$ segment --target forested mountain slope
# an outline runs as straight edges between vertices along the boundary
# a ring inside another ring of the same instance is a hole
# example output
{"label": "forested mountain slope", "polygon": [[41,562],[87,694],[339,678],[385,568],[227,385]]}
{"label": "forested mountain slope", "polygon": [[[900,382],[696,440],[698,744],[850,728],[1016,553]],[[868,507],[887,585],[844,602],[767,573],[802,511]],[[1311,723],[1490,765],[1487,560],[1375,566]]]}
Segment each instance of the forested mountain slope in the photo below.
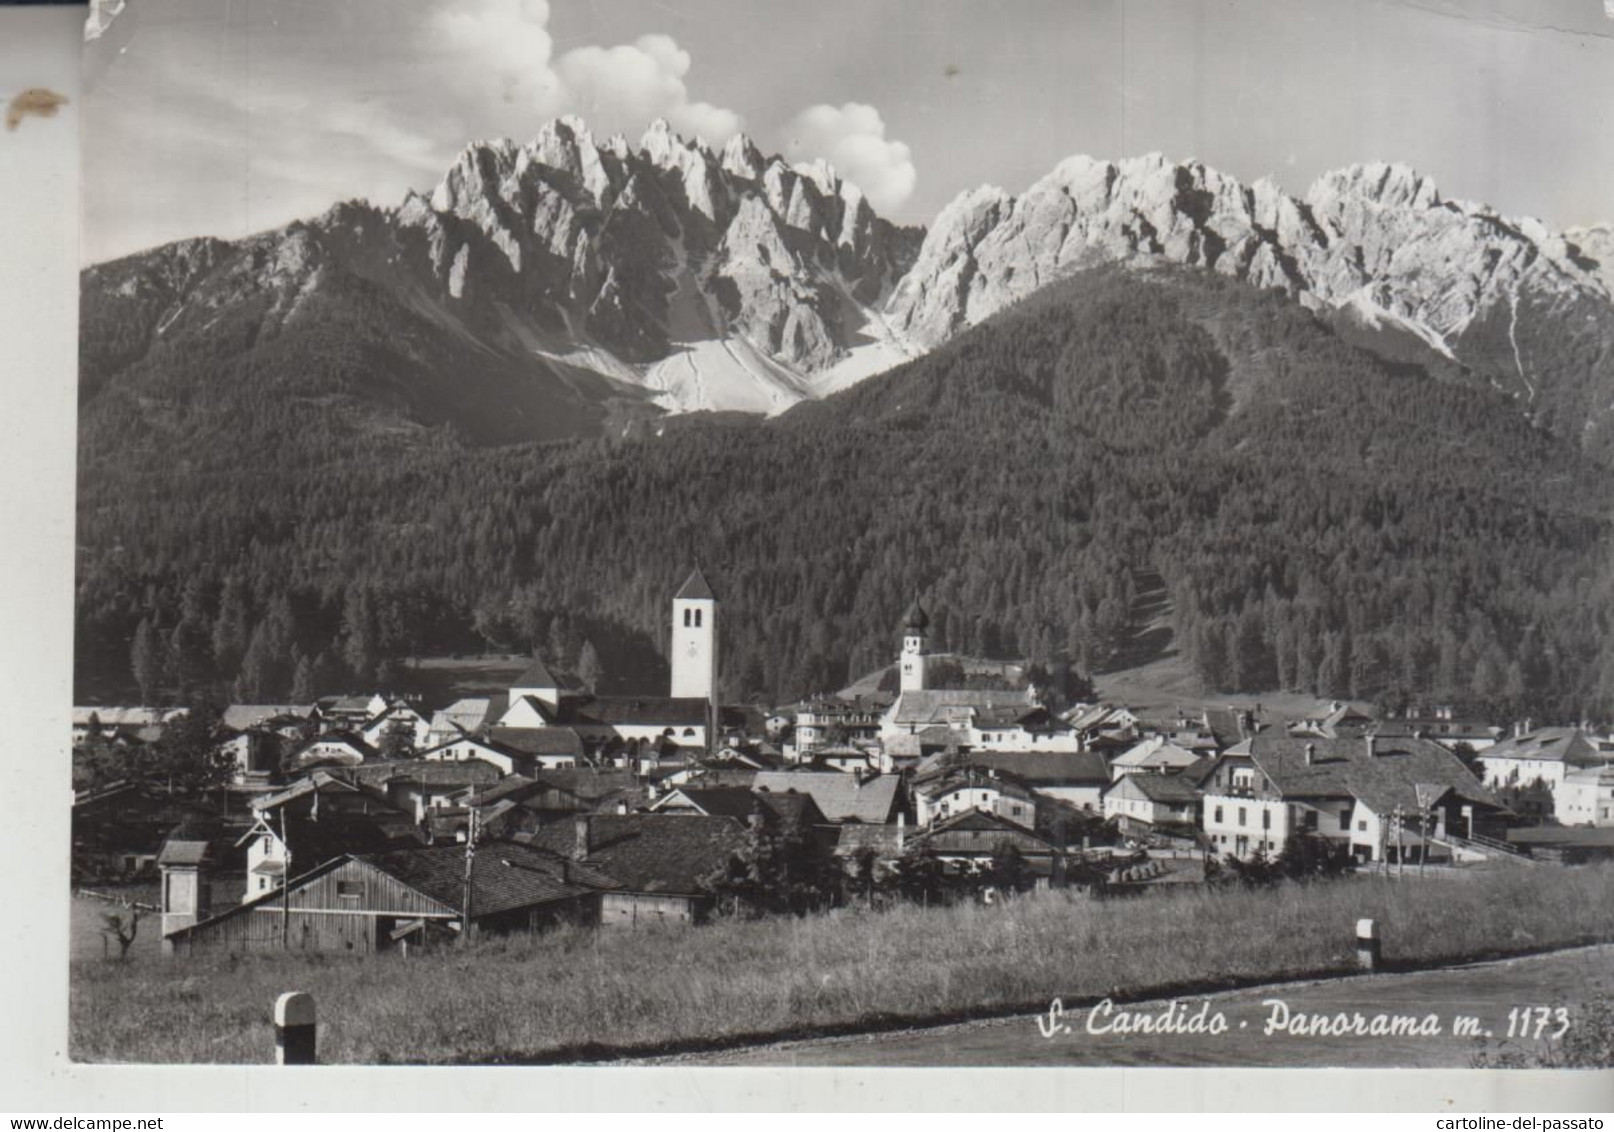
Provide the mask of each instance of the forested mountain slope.
{"label": "forested mountain slope", "polygon": [[592,642],[608,675],[627,676],[632,652],[663,648],[669,595],[696,561],[724,600],[722,677],[729,695],[781,698],[834,686],[887,660],[902,610],[917,590],[937,618],[937,647],[1102,668],[1124,629],[1133,568],[1154,567],[1166,578],[1192,660],[1209,687],[1257,690],[1280,687],[1366,697],[1430,696],[1545,717],[1614,712],[1614,550],[1610,532],[1611,474],[1519,415],[1506,393],[1443,380],[1354,348],[1285,295],[1193,270],[1096,270],[1044,290],[925,356],[843,393],[768,421],[689,420],[659,436],[473,448],[446,431],[376,431],[315,410],[246,411],[226,385],[155,430],[91,419],[81,453],[80,694],[129,692],[131,652],[153,687],[235,681],[243,698],[268,700],[372,680],[382,658],[493,641],[540,647],[565,668]]}

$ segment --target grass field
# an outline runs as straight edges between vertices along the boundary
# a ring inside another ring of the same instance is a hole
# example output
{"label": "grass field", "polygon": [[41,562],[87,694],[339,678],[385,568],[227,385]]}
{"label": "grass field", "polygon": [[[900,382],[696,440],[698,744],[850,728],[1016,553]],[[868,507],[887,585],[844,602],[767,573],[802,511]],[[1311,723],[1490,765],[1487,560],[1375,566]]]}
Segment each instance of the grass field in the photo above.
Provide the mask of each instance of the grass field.
{"label": "grass field", "polygon": [[914,908],[634,932],[563,930],[535,938],[488,940],[468,950],[374,958],[268,953],[169,960],[148,956],[123,963],[75,959],[71,985],[71,1053],[80,1061],[251,1063],[272,1060],[271,1005],[283,990],[312,991],[322,1016],[321,1061],[360,1063],[576,1059],[609,1049],[646,1051],[662,1045],[954,1017],[1106,995],[1145,997],[1155,992],[1351,970],[1356,918],[1380,920],[1387,960],[1425,964],[1614,938],[1614,867],[1503,870],[1455,880],[1390,880],[1378,876],[1264,890],[1179,891],[1129,900],[1096,901],[1054,892],[990,907]]}
{"label": "grass field", "polygon": [[[118,956],[119,950],[117,943],[105,934],[105,914],[112,913],[128,916],[129,910],[117,904],[91,897],[74,896],[69,903],[71,954],[73,960],[97,961]],[[135,939],[129,952],[131,962],[147,956],[158,957],[160,950],[160,915],[141,911]]]}

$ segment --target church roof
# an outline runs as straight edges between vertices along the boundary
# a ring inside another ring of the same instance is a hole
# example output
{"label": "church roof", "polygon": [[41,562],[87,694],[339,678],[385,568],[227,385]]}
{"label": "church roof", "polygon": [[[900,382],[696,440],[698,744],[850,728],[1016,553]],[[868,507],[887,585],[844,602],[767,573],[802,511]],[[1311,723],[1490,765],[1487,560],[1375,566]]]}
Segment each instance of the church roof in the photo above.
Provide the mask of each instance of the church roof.
{"label": "church roof", "polygon": [[696,568],[675,595],[675,600],[705,600],[716,601],[715,597],[699,568]]}
{"label": "church roof", "polygon": [[906,613],[904,620],[905,628],[922,632],[929,628],[930,621],[928,616],[917,596]]}

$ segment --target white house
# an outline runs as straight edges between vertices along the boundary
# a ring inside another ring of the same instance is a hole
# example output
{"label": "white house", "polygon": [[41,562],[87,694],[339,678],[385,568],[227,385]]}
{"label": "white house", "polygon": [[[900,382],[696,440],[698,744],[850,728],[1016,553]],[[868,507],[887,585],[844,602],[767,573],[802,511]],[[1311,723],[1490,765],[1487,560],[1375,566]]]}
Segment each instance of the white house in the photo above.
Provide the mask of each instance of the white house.
{"label": "white house", "polygon": [[417,749],[426,743],[430,734],[430,721],[420,712],[406,703],[399,702],[391,705],[367,722],[359,731],[360,736],[373,747],[380,748],[388,733],[394,728],[406,729],[411,742]]}
{"label": "white house", "polygon": [[1456,856],[1454,841],[1465,841],[1472,833],[1499,833],[1500,804],[1455,755],[1430,741],[1410,736],[1326,738],[1260,732],[1220,755],[1203,786],[1202,826],[1214,849],[1243,859],[1259,851],[1276,854],[1292,834],[1310,834],[1347,846],[1358,859],[1366,861],[1420,857],[1432,849],[1436,855]]}
{"label": "white house", "polygon": [[1116,780],[1128,775],[1138,773],[1173,774],[1200,766],[1204,760],[1204,756],[1161,737],[1155,737],[1142,741],[1115,758],[1110,765],[1111,777]]}
{"label": "white house", "polygon": [[1122,775],[1103,792],[1102,807],[1106,819],[1122,819],[1122,824],[1198,826],[1200,792],[1189,779],[1178,775],[1135,773]]}
{"label": "white house", "polygon": [[1030,789],[1013,780],[986,772],[966,770],[944,774],[928,781],[916,782],[913,791],[917,824],[923,827],[972,810],[980,810],[997,815],[1028,829],[1034,829],[1036,822],[1036,797]]}
{"label": "white house", "polygon": [[1614,826],[1614,762],[1572,770],[1564,778],[1554,795],[1554,815],[1561,824],[1568,826]]}
{"label": "white house", "polygon": [[1606,764],[1614,760],[1614,751],[1602,750],[1595,736],[1581,728],[1558,727],[1527,731],[1501,740],[1478,754],[1478,763],[1483,768],[1485,785],[1492,788],[1524,787],[1538,781],[1555,794],[1568,775],[1575,770]]}

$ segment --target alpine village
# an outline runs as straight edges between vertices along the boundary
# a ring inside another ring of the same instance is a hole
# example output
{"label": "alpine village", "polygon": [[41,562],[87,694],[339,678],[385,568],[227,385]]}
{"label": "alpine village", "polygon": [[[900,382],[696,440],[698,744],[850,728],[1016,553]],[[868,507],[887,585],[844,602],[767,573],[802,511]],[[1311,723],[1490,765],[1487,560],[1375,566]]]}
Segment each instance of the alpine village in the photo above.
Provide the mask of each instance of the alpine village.
{"label": "alpine village", "polygon": [[1614,847],[1614,246],[1603,229],[1559,233],[1441,193],[1417,170],[1378,162],[1327,173],[1303,197],[1160,156],[1068,159],[1018,197],[988,187],[962,194],[926,230],[889,224],[829,166],[793,167],[737,136],[719,151],[657,122],[636,145],[563,117],[528,142],[473,142],[431,193],[387,209],[358,201],[242,241],[183,240],[82,272],[71,870],[75,1057],[249,1060],[267,986],[341,977],[346,1058],[373,1061],[391,1028],[439,1027],[407,1047],[421,1059],[741,1033],[1095,993],[1337,970],[1358,917],[1377,917],[1402,957],[1431,962],[1610,938]]}

